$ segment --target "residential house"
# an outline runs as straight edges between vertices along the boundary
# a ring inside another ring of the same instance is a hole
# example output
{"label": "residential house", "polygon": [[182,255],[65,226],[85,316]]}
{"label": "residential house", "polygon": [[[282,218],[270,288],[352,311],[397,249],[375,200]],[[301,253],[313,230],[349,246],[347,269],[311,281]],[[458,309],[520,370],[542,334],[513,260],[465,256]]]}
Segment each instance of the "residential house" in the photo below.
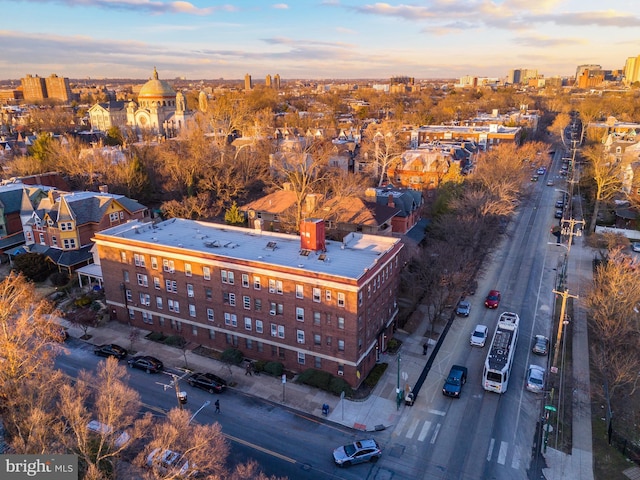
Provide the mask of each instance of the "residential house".
{"label": "residential house", "polygon": [[448,171],[451,160],[450,154],[438,148],[420,148],[403,152],[399,158],[392,162],[387,171],[387,176],[392,183],[407,188],[418,190],[432,189],[438,187],[441,180]]}
{"label": "residential house", "polygon": [[403,235],[408,233],[421,219],[422,207],[424,203],[424,199],[421,192],[417,190],[405,188],[397,188],[391,185],[384,186],[386,187],[372,188],[368,188],[365,192],[366,198],[370,198],[375,199],[376,204],[382,206],[394,209],[397,212],[390,218],[392,230],[393,235]]}

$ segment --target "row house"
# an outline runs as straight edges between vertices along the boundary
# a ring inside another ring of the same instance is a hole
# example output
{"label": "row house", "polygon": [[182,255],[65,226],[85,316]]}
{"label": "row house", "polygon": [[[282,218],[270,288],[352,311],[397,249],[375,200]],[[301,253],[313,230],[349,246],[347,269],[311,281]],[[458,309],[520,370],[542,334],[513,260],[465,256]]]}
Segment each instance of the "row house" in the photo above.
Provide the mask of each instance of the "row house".
{"label": "row house", "polygon": [[48,258],[62,270],[72,272],[79,267],[91,263],[93,258],[91,253],[93,236],[99,231],[134,220],[149,219],[149,210],[141,204],[122,195],[109,194],[105,191],[99,192],[75,192],[69,193],[50,190],[47,195],[34,205],[24,202],[20,213],[24,235],[24,247],[26,251],[40,253]]}
{"label": "row house", "polygon": [[419,145],[441,141],[449,141],[453,140],[458,142],[471,141],[478,145],[484,150],[486,150],[501,143],[514,143],[519,145],[522,140],[522,136],[523,128],[519,126],[506,126],[496,123],[492,123],[488,125],[466,125],[462,126],[456,125],[435,125],[421,126],[415,129],[411,133],[411,140],[412,144]]}
{"label": "row house", "polygon": [[311,367],[343,377],[353,387],[359,386],[379,359],[393,333],[398,312],[396,299],[402,263],[399,257],[403,244],[396,238],[350,233],[341,241],[326,240],[322,219],[308,219],[302,223],[300,236],[250,230],[243,228],[183,219],[172,219],[157,223],[131,222],[97,233],[94,238],[100,263],[106,298],[113,317],[123,323],[168,335],[181,335],[186,341],[221,351],[230,348],[240,349],[246,358],[281,362],[286,369],[299,373]]}
{"label": "row house", "polygon": [[387,176],[392,183],[408,188],[416,190],[434,189],[438,187],[444,175],[448,172],[451,159],[450,154],[438,148],[431,149],[427,148],[421,148],[403,152],[401,156],[390,165],[387,171]]}

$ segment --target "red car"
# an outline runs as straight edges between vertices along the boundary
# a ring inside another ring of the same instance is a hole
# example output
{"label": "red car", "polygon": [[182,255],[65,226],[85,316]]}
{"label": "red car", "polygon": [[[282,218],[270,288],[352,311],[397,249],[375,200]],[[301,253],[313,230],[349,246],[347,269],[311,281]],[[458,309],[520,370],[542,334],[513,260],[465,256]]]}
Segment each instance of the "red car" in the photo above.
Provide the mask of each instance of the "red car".
{"label": "red car", "polygon": [[487,296],[485,302],[485,306],[488,308],[493,309],[498,308],[501,299],[501,295],[499,291],[495,290],[491,290]]}

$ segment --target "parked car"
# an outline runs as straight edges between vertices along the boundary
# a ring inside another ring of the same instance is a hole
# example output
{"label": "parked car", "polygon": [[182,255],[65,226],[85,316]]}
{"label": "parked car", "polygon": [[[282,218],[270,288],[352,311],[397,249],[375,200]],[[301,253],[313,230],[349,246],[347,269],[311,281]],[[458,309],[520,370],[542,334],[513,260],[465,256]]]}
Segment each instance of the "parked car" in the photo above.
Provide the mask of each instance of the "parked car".
{"label": "parked car", "polygon": [[545,368],[535,365],[530,365],[527,371],[526,384],[526,389],[534,393],[542,393],[544,387]]}
{"label": "parked car", "polygon": [[116,344],[104,344],[94,348],[94,354],[99,356],[108,357],[114,357],[120,359],[124,359],[127,355],[127,350],[120,346]]}
{"label": "parked car", "polygon": [[189,461],[185,458],[183,454],[172,450],[156,448],[148,455],[146,463],[148,467],[163,475],[170,476],[170,478],[177,478],[197,476],[197,472],[194,465],[190,465]]}
{"label": "parked car", "polygon": [[488,334],[488,327],[485,325],[478,324],[475,328],[471,335],[470,340],[470,345],[473,346],[484,347]]}
{"label": "parked car", "polygon": [[487,296],[485,301],[485,305],[487,308],[494,309],[498,308],[499,304],[501,300],[501,295],[499,291],[497,290],[491,290]]}
{"label": "parked car", "polygon": [[339,466],[346,466],[354,464],[368,462],[368,461],[375,462],[381,457],[382,452],[376,440],[372,439],[367,439],[365,440],[361,440],[336,448],[333,453],[334,462]]}
{"label": "parked car", "polygon": [[632,251],[636,252],[640,252],[640,242],[633,242],[631,246],[632,250]]}
{"label": "parked car", "polygon": [[207,391],[210,393],[221,393],[227,386],[227,382],[223,379],[211,373],[195,373],[187,378],[187,382],[193,387],[199,388]]}
{"label": "parked car", "polygon": [[531,182],[537,182],[538,180],[538,175],[533,175],[531,178]]}
{"label": "parked car", "polygon": [[[87,425],[87,429],[92,432],[105,437],[114,433],[113,428],[96,420],[91,420]],[[113,444],[118,448],[122,447],[128,443],[130,439],[130,435],[125,432],[117,432],[113,437]]]}
{"label": "parked car", "polygon": [[555,204],[555,207],[558,208],[563,208],[564,206],[564,201],[562,200],[557,200]]}
{"label": "parked car", "polygon": [[460,397],[463,385],[466,383],[467,377],[467,368],[459,365],[453,365],[445,381],[442,391],[444,395],[456,398]]}
{"label": "parked car", "polygon": [[163,363],[155,357],[149,356],[137,356],[128,360],[128,365],[133,368],[144,370],[148,373],[155,373],[160,372],[163,368]]}
{"label": "parked car", "polygon": [[551,179],[547,181],[547,186],[554,186],[554,181]]}
{"label": "parked car", "polygon": [[537,174],[540,175],[544,175],[546,172],[546,168],[544,167],[539,167],[537,170]]}
{"label": "parked car", "polygon": [[534,340],[534,344],[532,350],[533,353],[540,355],[547,355],[549,348],[549,339],[542,335],[536,335]]}
{"label": "parked car", "polygon": [[456,315],[461,316],[468,317],[470,313],[470,302],[465,300],[461,300],[458,304],[457,308],[456,309]]}

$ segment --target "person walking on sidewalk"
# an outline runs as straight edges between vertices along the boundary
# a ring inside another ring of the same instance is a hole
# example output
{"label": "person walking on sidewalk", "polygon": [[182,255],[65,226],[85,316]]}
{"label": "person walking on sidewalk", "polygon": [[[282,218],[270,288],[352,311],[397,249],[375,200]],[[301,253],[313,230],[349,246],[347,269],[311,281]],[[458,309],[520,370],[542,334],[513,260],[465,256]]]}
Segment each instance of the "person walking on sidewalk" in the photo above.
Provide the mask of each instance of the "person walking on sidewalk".
{"label": "person walking on sidewalk", "polygon": [[216,400],[214,404],[215,406],[215,413],[221,413],[220,407],[220,403],[219,400],[220,399]]}
{"label": "person walking on sidewalk", "polygon": [[246,364],[246,368],[245,375],[253,376],[252,375],[252,366],[251,362],[247,362]]}

